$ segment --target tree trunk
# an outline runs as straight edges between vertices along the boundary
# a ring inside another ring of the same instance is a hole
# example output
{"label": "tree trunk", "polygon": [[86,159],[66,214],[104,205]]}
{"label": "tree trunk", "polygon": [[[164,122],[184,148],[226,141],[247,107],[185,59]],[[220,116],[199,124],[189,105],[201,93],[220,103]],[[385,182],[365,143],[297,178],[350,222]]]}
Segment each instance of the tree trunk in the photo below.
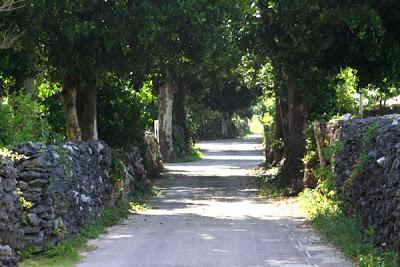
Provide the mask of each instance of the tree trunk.
{"label": "tree trunk", "polygon": [[80,90],[77,95],[77,108],[79,125],[81,130],[81,136],[83,141],[98,140],[97,115],[97,88],[89,90]]}
{"label": "tree trunk", "polygon": [[314,124],[314,132],[317,149],[318,159],[319,157],[319,163],[321,167],[325,167],[326,166],[325,161],[325,157],[324,159],[322,151],[325,147],[325,142],[324,137],[326,133],[325,125],[324,123],[316,122]]}
{"label": "tree trunk", "polygon": [[318,181],[314,174],[314,170],[317,166],[318,165],[318,161],[317,157],[313,157],[308,160],[308,161],[304,163],[304,176],[303,181],[304,187],[309,188],[314,188],[317,186],[318,182]]}
{"label": "tree trunk", "polygon": [[225,118],[225,116],[226,115],[222,114],[221,119],[221,133],[222,137],[227,137],[228,135],[228,124]]}
{"label": "tree trunk", "polygon": [[77,95],[77,89],[75,84],[69,79],[65,79],[63,86],[62,95],[62,100],[64,111],[66,117],[66,121],[67,135],[68,140],[74,140],[81,141],[81,131],[79,125],[77,113],[77,107],[76,103]]}
{"label": "tree trunk", "polygon": [[289,128],[287,144],[288,146],[287,155],[280,178],[281,186],[285,187],[290,186],[294,186],[297,191],[301,190],[303,187],[303,174],[304,166],[302,161],[305,151],[306,142],[305,141],[304,131],[306,122],[307,112],[306,104],[303,97],[301,90],[298,85],[296,80],[289,74],[286,78],[288,93],[288,124]]}
{"label": "tree trunk", "polygon": [[272,165],[274,160],[273,145],[273,138],[270,134],[271,130],[270,126],[266,125],[264,125],[264,133],[265,151],[265,160],[266,166]]}
{"label": "tree trunk", "polygon": [[232,120],[233,114],[231,113],[227,113],[227,118],[226,116],[225,120],[227,124],[228,134],[228,138],[230,138],[236,135],[236,129],[234,125]]}
{"label": "tree trunk", "polygon": [[283,140],[284,135],[283,134],[283,129],[282,114],[280,104],[279,105],[280,100],[276,97],[274,122],[274,132],[272,148],[273,152],[273,165],[275,165],[279,163],[282,159],[284,154],[283,148],[281,144],[276,142]]}
{"label": "tree trunk", "polygon": [[185,146],[185,152],[188,152],[191,144],[190,143],[190,136],[187,123],[188,105],[188,92],[187,88],[185,84],[180,84],[175,95],[174,102],[174,106],[173,110],[175,122],[174,123],[183,130],[183,139]]}
{"label": "tree trunk", "polygon": [[235,134],[234,129],[235,131],[234,126],[232,122],[232,117],[233,115],[229,113],[222,113],[221,124],[221,134],[223,138],[229,138]]}
{"label": "tree trunk", "polygon": [[24,75],[22,73],[18,73],[20,74],[15,75],[15,83],[13,88],[12,89],[10,88],[11,89],[11,93],[20,93],[24,86]]}
{"label": "tree trunk", "polygon": [[167,68],[166,73],[166,81],[160,89],[159,100],[159,118],[158,116],[159,124],[160,149],[164,160],[167,161],[172,161],[176,159],[176,155],[174,149],[172,135],[172,124],[173,110],[174,94],[176,90],[176,85],[172,78],[170,71]]}
{"label": "tree trunk", "polygon": [[285,79],[283,70],[278,68],[275,72],[275,77],[276,81],[274,89],[275,93],[276,103],[276,108],[277,112],[276,115],[280,115],[280,118],[275,118],[276,120],[280,120],[281,129],[276,129],[281,132],[281,137],[283,140],[285,144],[287,144],[289,132],[288,117],[288,98],[287,94],[288,92],[286,79]]}
{"label": "tree trunk", "polygon": [[289,132],[288,112],[289,114],[288,107],[288,102],[286,98],[280,97],[279,100],[279,106],[281,118],[282,126],[282,135],[284,143],[287,144],[288,140]]}
{"label": "tree trunk", "polygon": [[23,83],[25,91],[25,93],[30,94],[33,96],[35,95],[36,88],[35,83],[35,79],[31,77],[30,78],[26,78]]}

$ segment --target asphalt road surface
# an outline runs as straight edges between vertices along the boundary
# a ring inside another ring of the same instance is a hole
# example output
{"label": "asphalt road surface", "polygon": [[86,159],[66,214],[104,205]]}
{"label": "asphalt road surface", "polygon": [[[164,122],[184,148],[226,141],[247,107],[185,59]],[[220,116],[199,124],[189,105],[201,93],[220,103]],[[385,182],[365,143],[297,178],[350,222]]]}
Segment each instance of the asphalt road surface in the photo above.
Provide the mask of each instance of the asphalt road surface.
{"label": "asphalt road surface", "polygon": [[343,267],[352,265],[333,247],[320,240],[317,233],[304,222],[303,215],[296,199],[277,200],[257,198],[257,178],[249,173],[249,169],[258,165],[263,159],[260,136],[251,136],[247,138],[204,142],[198,144],[204,154],[204,158],[196,162],[171,164],[166,165],[171,177],[159,180],[156,185],[162,190],[162,195],[152,198],[149,202],[150,209],[138,214],[133,214],[121,224],[110,228],[109,233],[90,243],[98,249],[85,254],[82,262],[78,266],[82,267],[169,266],[216,266],[220,267],[247,266],[284,266],[291,267],[310,266]]}

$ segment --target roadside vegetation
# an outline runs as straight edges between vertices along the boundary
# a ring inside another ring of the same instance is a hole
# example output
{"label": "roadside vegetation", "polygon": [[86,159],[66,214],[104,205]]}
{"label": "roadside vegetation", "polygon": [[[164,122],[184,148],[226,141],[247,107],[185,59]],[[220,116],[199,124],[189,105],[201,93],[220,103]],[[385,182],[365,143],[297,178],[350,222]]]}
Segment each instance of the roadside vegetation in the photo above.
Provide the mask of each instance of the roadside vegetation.
{"label": "roadside vegetation", "polygon": [[372,228],[363,229],[361,219],[356,215],[350,215],[345,212],[340,201],[334,196],[334,191],[324,195],[317,189],[307,189],[299,196],[308,215],[309,221],[314,228],[319,231],[323,238],[339,248],[345,256],[349,257],[360,267],[398,267],[396,252],[389,250],[382,251],[376,248],[374,241],[374,232]]}
{"label": "roadside vegetation", "polygon": [[256,171],[259,173],[260,180],[259,183],[259,195],[266,198],[277,198],[288,197],[289,195],[290,188],[283,188],[276,184],[277,176],[279,172],[279,167],[273,167],[266,169],[262,168]]}
{"label": "roadside vegetation", "polygon": [[173,163],[177,163],[190,162],[196,161],[202,158],[203,158],[204,155],[203,154],[197,147],[193,146],[188,149],[189,150],[184,155],[178,156],[178,158],[177,159],[173,161]]}
{"label": "roadside vegetation", "polygon": [[[392,250],[381,250],[377,248],[374,242],[374,231],[371,227],[365,228],[360,217],[346,212],[341,201],[330,182],[325,181],[320,183],[316,189],[306,189],[300,193],[299,198],[302,207],[306,213],[308,222],[319,232],[324,240],[339,248],[342,253],[360,267],[397,267],[398,264],[396,252]],[[269,174],[264,174],[261,179],[259,192],[260,196],[268,198],[285,198],[290,197],[292,188],[281,188],[274,183],[275,176],[278,170],[270,170]]]}

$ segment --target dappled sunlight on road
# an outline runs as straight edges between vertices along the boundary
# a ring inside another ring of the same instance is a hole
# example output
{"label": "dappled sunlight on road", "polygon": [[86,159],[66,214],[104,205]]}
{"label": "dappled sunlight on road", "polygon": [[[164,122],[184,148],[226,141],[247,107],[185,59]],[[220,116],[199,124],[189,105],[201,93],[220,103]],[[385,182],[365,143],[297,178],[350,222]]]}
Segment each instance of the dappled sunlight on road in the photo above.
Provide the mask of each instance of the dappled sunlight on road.
{"label": "dappled sunlight on road", "polygon": [[[216,180],[208,182],[211,178],[209,177],[197,177],[192,182],[190,177],[186,177],[185,182],[186,186],[160,188],[163,193],[159,198],[149,202],[151,209],[142,212],[143,214],[152,215],[165,215],[194,214],[206,217],[224,219],[244,219],[249,217],[258,218],[264,220],[269,220],[286,217],[299,218],[304,216],[296,199],[268,200],[257,197],[257,183],[248,183],[248,177],[235,177],[235,181],[229,180],[233,178],[220,177]],[[203,187],[190,186],[198,184],[198,179],[202,179],[209,186]]]}
{"label": "dappled sunlight on road", "polygon": [[303,215],[296,198],[278,199],[264,199],[257,196],[258,186],[258,178],[249,174],[249,170],[262,162],[263,154],[260,148],[261,139],[256,136],[245,139],[225,140],[199,143],[205,157],[195,162],[170,164],[166,165],[170,175],[157,181],[156,185],[162,193],[148,202],[149,209],[131,215],[122,225],[111,227],[110,233],[91,243],[99,249],[88,254],[86,259],[80,266],[84,267],[113,266],[119,267],[138,266],[210,266],[221,267],[244,266],[279,266],[296,267],[300,266],[343,267],[351,266],[335,249],[322,244],[317,234],[304,221]]}
{"label": "dappled sunlight on road", "polygon": [[261,163],[264,159],[262,143],[260,135],[253,135],[239,139],[220,140],[218,143],[212,142],[201,142],[196,145],[202,152],[204,156],[202,159],[194,162],[165,164],[171,174],[184,174],[190,176],[202,176],[200,175],[227,177],[238,176],[244,176],[249,174],[248,169],[256,166]]}

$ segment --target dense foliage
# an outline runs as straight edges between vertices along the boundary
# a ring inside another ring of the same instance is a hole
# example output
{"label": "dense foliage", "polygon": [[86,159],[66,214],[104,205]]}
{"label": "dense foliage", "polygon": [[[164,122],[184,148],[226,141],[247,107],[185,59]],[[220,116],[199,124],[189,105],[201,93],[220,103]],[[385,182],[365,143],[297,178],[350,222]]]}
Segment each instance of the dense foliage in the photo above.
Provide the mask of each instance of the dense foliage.
{"label": "dense foliage", "polygon": [[[191,146],[200,138],[230,137],[246,132],[248,119],[256,114],[264,125],[264,138],[266,146],[266,163],[281,168],[275,185],[296,194],[307,186],[303,179],[316,159],[311,123],[316,120],[329,120],[349,113],[355,116],[362,116],[362,110],[384,109],[400,92],[400,2],[391,0],[372,1],[329,0],[325,1],[251,0],[247,1],[217,0],[110,0],[106,1],[86,0],[64,1],[38,0],[10,1],[10,5],[0,5],[0,146],[7,146],[26,141],[57,143],[69,140],[89,140],[102,139],[117,149],[134,145],[142,147],[144,131],[152,129],[155,120],[160,119],[160,145],[165,161],[199,157]],[[342,211],[338,212],[336,203],[317,194],[324,190],[320,180],[318,191],[306,192],[321,201],[312,205],[315,219],[322,213],[342,218]]]}
{"label": "dense foliage", "polygon": [[46,142],[53,141],[55,140],[50,138],[56,138],[52,132],[51,134],[51,129],[46,119],[43,118],[43,106],[31,99],[31,95],[19,94],[21,95],[13,95],[2,99],[2,103],[0,103],[0,144],[4,146],[5,145],[15,144],[21,142],[27,141]]}
{"label": "dense foliage", "polygon": [[143,143],[144,131],[153,126],[153,119],[156,112],[155,108],[154,97],[152,93],[152,83],[146,83],[137,91],[130,82],[121,80],[116,77],[109,77],[101,84],[98,99],[98,107],[100,111],[98,115],[99,127],[99,137],[112,146],[121,147],[125,147],[133,145],[140,145]]}
{"label": "dense foliage", "polygon": [[[274,138],[283,140],[287,149],[285,153],[286,160],[280,177],[282,185],[302,188],[302,178],[303,164],[301,159],[304,155],[306,145],[304,132],[308,122],[317,119],[329,119],[338,114],[349,112],[356,114],[359,108],[358,95],[368,96],[368,106],[373,107],[378,102],[382,107],[385,98],[398,95],[399,76],[397,71],[399,56],[399,30],[393,25],[400,22],[400,18],[395,11],[400,9],[399,4],[392,1],[360,1],[356,4],[352,1],[292,1],[274,0],[270,1],[254,0],[245,10],[247,20],[242,29],[242,45],[252,50],[258,60],[272,63],[275,84],[272,90],[276,98],[277,107],[274,125],[282,125],[274,128]],[[270,161],[279,161],[279,157]]]}
{"label": "dense foliage", "polygon": [[[219,0],[212,3],[205,1],[83,1],[63,2],[26,0],[19,8],[1,14],[0,24],[12,30],[19,37],[13,45],[1,50],[0,87],[5,102],[7,96],[24,91],[37,96],[32,98],[40,108],[40,115],[49,125],[50,132],[63,135],[68,131],[68,138],[84,139],[101,138],[118,147],[140,142],[144,129],[151,127],[158,116],[156,108],[167,100],[156,96],[168,81],[175,87],[174,123],[181,129],[183,145],[178,145],[177,150],[185,150],[190,143],[191,136],[207,136],[207,127],[219,128],[222,136],[228,127],[228,135],[236,133],[232,118],[238,115],[243,118],[250,117],[255,109],[265,111],[260,115],[268,125],[270,144],[284,143],[276,147],[285,147],[286,167],[293,166],[284,176],[290,178],[283,183],[297,183],[300,178],[300,167],[305,145],[304,127],[310,121],[316,119],[328,119],[347,112],[357,114],[359,107],[358,94],[362,95],[367,108],[383,107],[390,98],[398,95],[400,48],[398,4],[390,0],[377,2],[361,1],[356,5],[349,0],[316,2],[305,0],[294,3],[280,0],[227,1]],[[22,139],[36,139],[33,134]],[[152,89],[145,85],[153,84]]]}

